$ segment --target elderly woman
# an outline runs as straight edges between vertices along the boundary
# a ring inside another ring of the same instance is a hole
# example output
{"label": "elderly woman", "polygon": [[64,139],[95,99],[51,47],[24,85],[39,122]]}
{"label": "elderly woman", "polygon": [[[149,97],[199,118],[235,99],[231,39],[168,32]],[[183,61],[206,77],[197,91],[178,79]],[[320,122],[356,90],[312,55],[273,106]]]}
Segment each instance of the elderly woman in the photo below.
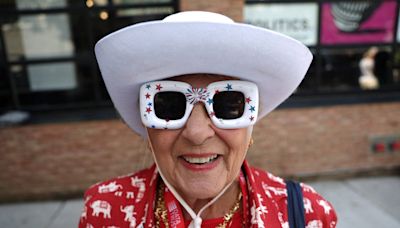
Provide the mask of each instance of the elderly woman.
{"label": "elderly woman", "polygon": [[146,22],[127,27],[109,35],[98,42],[95,49],[101,72],[113,102],[125,122],[136,132],[147,140],[156,165],[131,175],[120,177],[94,185],[85,193],[85,206],[80,221],[80,227],[290,227],[336,227],[336,215],[331,205],[310,187],[303,184],[288,188],[282,179],[262,170],[250,167],[245,158],[248,148],[252,145],[252,126],[287,98],[301,82],[312,59],[312,54],[304,45],[286,36],[264,29],[234,22],[223,15],[206,12],[183,12],[166,17],[163,21]]}

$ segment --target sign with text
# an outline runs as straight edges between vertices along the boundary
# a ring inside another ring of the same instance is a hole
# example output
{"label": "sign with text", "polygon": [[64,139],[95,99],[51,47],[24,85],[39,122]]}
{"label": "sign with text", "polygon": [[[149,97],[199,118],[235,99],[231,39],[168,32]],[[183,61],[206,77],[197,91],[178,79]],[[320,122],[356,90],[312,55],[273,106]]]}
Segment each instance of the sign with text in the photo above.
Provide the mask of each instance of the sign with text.
{"label": "sign with text", "polygon": [[393,41],[395,20],[397,5],[396,1],[392,0],[388,0],[386,1],[344,1],[328,3],[324,3],[322,6],[321,31],[321,44],[331,45],[334,44],[347,44],[378,43],[389,43]]}
{"label": "sign with text", "polygon": [[316,45],[317,40],[318,4],[316,3],[292,3],[286,4],[282,3],[270,4],[259,4],[249,4],[245,6],[244,17],[245,24],[246,23],[270,29],[287,35],[309,46]]}

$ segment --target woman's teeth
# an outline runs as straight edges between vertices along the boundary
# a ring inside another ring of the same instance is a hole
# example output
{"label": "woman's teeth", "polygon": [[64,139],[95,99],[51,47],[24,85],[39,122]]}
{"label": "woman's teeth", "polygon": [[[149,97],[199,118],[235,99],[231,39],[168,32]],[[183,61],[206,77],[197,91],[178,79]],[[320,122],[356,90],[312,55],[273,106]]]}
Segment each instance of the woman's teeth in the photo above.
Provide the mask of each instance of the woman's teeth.
{"label": "woman's teeth", "polygon": [[213,156],[205,157],[190,157],[182,156],[185,161],[189,163],[196,164],[203,164],[208,163],[214,160],[219,156],[217,155],[211,155]]}

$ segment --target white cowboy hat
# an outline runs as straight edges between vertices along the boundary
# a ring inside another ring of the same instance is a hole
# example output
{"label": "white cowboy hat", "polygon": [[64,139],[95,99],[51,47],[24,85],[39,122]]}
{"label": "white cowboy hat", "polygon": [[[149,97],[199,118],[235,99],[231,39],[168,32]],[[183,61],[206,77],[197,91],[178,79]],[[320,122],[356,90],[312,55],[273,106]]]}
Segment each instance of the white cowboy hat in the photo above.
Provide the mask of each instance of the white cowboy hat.
{"label": "white cowboy hat", "polygon": [[141,23],[126,27],[110,34],[98,41],[95,47],[95,54],[107,89],[116,108],[123,119],[134,131],[146,138],[146,132],[141,121],[138,102],[139,88],[143,83],[175,76],[196,73],[202,73],[232,76],[258,84],[260,96],[259,119],[269,113],[291,95],[301,82],[312,60],[312,55],[308,48],[298,41],[276,32],[246,24],[236,23],[224,15],[209,12],[191,11],[171,15],[162,20]]}

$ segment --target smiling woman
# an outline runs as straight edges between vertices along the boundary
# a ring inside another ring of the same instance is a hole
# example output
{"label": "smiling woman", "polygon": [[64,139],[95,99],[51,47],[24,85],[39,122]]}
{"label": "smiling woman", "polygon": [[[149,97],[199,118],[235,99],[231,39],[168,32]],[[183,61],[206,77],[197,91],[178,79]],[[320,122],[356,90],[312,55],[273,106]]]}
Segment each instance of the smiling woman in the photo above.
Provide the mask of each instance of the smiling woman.
{"label": "smiling woman", "polygon": [[[148,22],[128,27],[107,36],[97,43],[95,51],[104,80],[113,102],[127,125],[147,140],[155,163],[152,167],[131,175],[120,177],[94,185],[85,194],[85,208],[79,223],[80,227],[287,227],[295,227],[289,221],[292,215],[288,211],[288,202],[292,200],[284,180],[269,173],[249,166],[245,159],[248,149],[251,145],[253,125],[287,98],[300,83],[312,59],[312,55],[304,45],[283,35],[253,26],[235,23],[223,15],[206,12],[184,12],[169,16],[161,21]],[[336,215],[330,203],[326,201],[309,186],[301,184],[301,193],[304,201],[303,224],[314,227],[336,227]]]}
{"label": "smiling woman", "polygon": [[[200,208],[205,205],[225,187],[229,185],[235,180],[238,175],[245,156],[250,139],[251,133],[248,128],[226,129],[219,129],[212,122],[206,110],[202,104],[196,104],[185,124],[181,129],[172,130],[156,129],[148,129],[149,139],[151,143],[158,166],[168,181],[184,198],[192,208]],[[177,77],[173,80],[188,82],[193,88],[203,88],[213,82],[226,80],[227,77],[219,76],[206,76],[197,74]],[[236,184],[232,190],[233,198],[238,194],[237,187],[240,185]]]}

